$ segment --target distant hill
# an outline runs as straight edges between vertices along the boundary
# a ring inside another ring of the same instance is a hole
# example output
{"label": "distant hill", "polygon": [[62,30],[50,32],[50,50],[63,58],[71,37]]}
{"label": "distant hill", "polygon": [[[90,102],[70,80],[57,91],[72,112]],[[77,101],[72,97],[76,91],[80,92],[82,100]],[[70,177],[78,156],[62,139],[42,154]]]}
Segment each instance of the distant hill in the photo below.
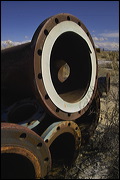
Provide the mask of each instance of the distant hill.
{"label": "distant hill", "polygon": [[30,40],[19,42],[14,42],[10,40],[5,40],[7,41],[1,41],[1,49],[9,48],[10,47],[15,46],[26,43],[32,41]]}

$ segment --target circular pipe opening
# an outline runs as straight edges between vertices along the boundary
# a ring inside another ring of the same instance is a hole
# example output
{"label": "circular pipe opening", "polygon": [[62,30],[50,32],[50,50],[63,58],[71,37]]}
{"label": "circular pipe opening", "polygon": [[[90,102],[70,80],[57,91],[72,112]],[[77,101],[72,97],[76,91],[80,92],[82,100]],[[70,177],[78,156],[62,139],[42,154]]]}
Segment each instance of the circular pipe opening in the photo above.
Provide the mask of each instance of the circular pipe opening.
{"label": "circular pipe opening", "polygon": [[74,157],[75,151],[75,139],[73,135],[69,133],[64,133],[62,134],[56,138],[50,146],[50,150],[53,163],[53,165],[57,163],[59,165],[60,163],[69,165],[72,161]]}
{"label": "circular pipe opening", "polygon": [[1,178],[4,179],[35,179],[35,170],[33,165],[29,159],[24,156],[20,155],[21,154],[9,153],[2,153],[1,158]]}
{"label": "circular pipe opening", "polygon": [[8,122],[15,123],[21,123],[19,122],[25,121],[32,117],[36,112],[37,111],[37,107],[33,104],[24,104],[22,105],[21,105],[17,107],[16,107],[11,111],[9,112],[8,117]]}
{"label": "circular pipe opening", "polygon": [[[89,87],[91,78],[92,68],[91,63],[90,50],[85,40],[80,36],[74,32],[66,32],[62,34],[56,39],[51,52],[50,63],[50,68],[51,76],[54,87],[56,91],[63,100],[72,103],[80,101],[86,93]],[[64,76],[65,72],[67,75],[65,79],[66,80],[61,80]],[[64,68],[64,73],[62,72]]]}
{"label": "circular pipe opening", "polygon": [[70,74],[70,68],[68,64],[64,61],[59,61],[61,64],[60,68],[59,66],[58,75],[58,79],[61,83],[65,81],[66,81]]}

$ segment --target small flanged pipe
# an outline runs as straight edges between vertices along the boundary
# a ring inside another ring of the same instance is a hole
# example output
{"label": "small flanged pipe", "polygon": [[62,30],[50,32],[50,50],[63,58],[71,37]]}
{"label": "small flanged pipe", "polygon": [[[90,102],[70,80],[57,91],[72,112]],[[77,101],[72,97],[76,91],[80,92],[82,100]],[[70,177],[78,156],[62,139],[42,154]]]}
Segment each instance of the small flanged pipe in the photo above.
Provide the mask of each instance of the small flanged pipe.
{"label": "small flanged pipe", "polygon": [[47,175],[51,168],[51,155],[49,149],[46,145],[42,138],[35,133],[31,130],[25,127],[16,124],[10,123],[1,123],[1,174],[3,179],[20,179],[18,178],[25,179],[37,179],[45,177]]}
{"label": "small flanged pipe", "polygon": [[4,110],[2,113],[1,120],[3,122],[13,123],[21,125],[30,128],[28,129],[32,129],[38,125],[44,117],[45,116],[45,112],[41,105],[39,103],[35,98],[28,98],[26,99],[25,99],[18,101],[12,105],[5,109]]}
{"label": "small flanged pipe", "polygon": [[58,159],[63,160],[63,163],[68,163],[68,164],[74,161],[78,155],[80,149],[81,143],[81,133],[80,129],[76,123],[72,121],[60,121],[52,124],[47,128],[41,136],[45,142],[48,148],[50,149],[52,160],[54,159],[57,161]]}

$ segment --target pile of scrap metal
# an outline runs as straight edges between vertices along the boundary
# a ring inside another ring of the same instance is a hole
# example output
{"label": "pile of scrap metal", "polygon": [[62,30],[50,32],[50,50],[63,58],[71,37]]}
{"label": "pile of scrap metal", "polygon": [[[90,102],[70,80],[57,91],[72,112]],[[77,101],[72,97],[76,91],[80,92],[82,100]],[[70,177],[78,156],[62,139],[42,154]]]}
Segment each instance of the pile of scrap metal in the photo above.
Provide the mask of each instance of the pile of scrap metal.
{"label": "pile of scrap metal", "polygon": [[[1,129],[1,170],[2,178],[6,178],[10,179],[43,178],[50,172],[54,161],[60,160],[60,162],[70,164],[75,160],[79,153],[81,145],[84,145],[94,133],[98,123],[100,111],[100,95],[104,91],[109,91],[110,77],[98,79],[98,65],[95,47],[90,34],[84,24],[76,17],[70,14],[63,13],[51,17],[43,21],[37,29],[34,34],[31,42],[2,50],[1,55],[1,98],[2,102],[1,111],[2,116]],[[100,83],[104,82],[102,87],[106,88],[101,88]]]}

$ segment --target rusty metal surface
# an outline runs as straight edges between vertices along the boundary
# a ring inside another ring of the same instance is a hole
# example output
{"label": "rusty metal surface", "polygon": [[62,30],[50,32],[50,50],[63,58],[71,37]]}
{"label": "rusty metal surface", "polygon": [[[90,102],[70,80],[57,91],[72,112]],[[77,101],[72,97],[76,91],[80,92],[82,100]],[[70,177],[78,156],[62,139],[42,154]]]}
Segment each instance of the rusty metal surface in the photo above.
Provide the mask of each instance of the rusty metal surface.
{"label": "rusty metal surface", "polygon": [[13,104],[7,108],[6,107],[2,113],[1,120],[2,122],[6,122],[18,124],[29,128],[30,129],[31,129],[38,125],[44,117],[45,116],[45,112],[44,110],[40,105],[38,101],[34,98],[29,98],[18,101]]}
{"label": "rusty metal surface", "polygon": [[2,104],[6,105],[4,106],[10,105],[19,100],[22,99],[26,98],[32,95],[33,95],[32,88],[33,81],[32,66],[32,54],[31,43],[27,43],[21,45],[1,50],[1,96]]}
{"label": "rusty metal surface", "polygon": [[[55,141],[57,141],[60,137],[61,135],[61,138],[62,144],[57,143],[57,147],[60,151],[62,155],[62,148],[65,153],[66,149],[66,148],[68,145],[68,148],[70,143],[71,143],[72,138],[69,138],[67,139],[67,143],[66,141],[64,144],[65,138],[65,136],[69,135],[68,134],[72,135],[72,137],[73,137],[75,142],[74,147],[75,145],[74,150],[75,151],[71,153],[74,153],[72,154],[73,158],[72,160],[75,160],[79,152],[81,144],[81,133],[80,129],[77,124],[72,121],[58,121],[60,122],[56,122],[50,125],[44,132],[41,136],[45,142],[48,148],[50,148]],[[70,147],[70,149],[68,149],[66,156],[67,156],[73,147]],[[64,147],[64,145],[66,142],[66,147]],[[70,156],[69,158],[71,158]]]}
{"label": "rusty metal surface", "polygon": [[[39,136],[31,130],[25,127],[22,127],[22,126],[10,123],[1,123],[1,151],[2,155],[5,155],[6,153],[13,154],[18,154],[25,157],[30,160],[31,163],[33,164],[35,172],[34,178],[40,178],[46,176],[46,174],[50,171],[51,167],[51,156],[48,148],[47,147],[45,143],[40,136]],[[20,169],[19,164],[17,164],[15,165],[19,167]],[[24,173],[22,178],[24,178]],[[6,168],[6,172],[7,174],[7,170]],[[10,178],[14,178],[14,175],[13,177]],[[12,176],[14,174],[13,172]],[[10,161],[9,163],[11,163]],[[22,175],[22,172],[21,173]]]}

